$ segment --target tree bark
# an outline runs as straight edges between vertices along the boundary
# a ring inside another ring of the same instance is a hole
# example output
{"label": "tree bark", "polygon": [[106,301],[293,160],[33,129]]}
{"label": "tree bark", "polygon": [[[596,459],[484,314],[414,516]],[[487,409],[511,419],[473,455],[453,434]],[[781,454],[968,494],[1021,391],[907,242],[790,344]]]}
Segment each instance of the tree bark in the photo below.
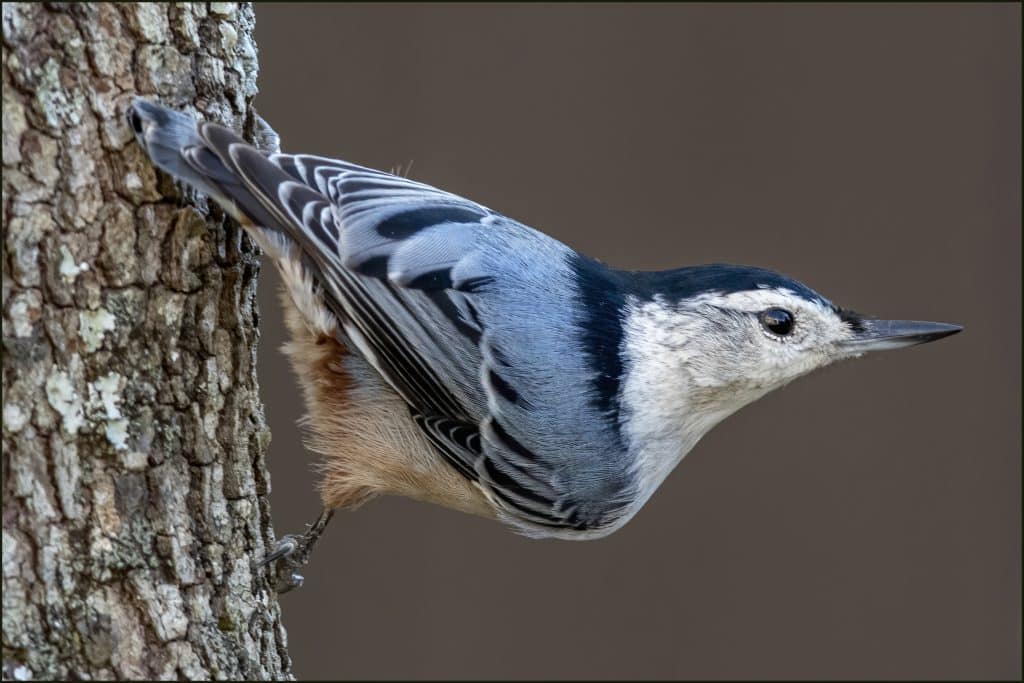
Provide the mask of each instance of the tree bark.
{"label": "tree bark", "polygon": [[136,92],[253,133],[257,67],[251,6],[228,3],[190,4],[3,4],[3,678],[291,678],[277,598],[256,562],[272,539],[264,452],[269,441],[255,376],[257,250],[248,238],[215,207],[186,201],[167,177],[156,173],[132,138],[123,113]]}

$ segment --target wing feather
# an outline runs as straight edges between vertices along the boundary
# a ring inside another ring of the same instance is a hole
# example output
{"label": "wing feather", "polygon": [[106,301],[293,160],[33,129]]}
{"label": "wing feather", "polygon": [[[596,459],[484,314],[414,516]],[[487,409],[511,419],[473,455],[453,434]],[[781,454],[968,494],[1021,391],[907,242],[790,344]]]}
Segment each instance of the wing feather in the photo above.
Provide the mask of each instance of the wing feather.
{"label": "wing feather", "polygon": [[189,164],[223,191],[256,223],[281,230],[298,243],[339,322],[344,341],[355,347],[408,404],[412,418],[436,450],[462,475],[473,481],[516,523],[548,529],[585,530],[609,524],[622,508],[623,491],[612,486],[607,501],[577,501],[563,454],[551,452],[542,433],[531,435],[513,428],[513,419],[533,420],[540,433],[547,418],[542,411],[557,411],[559,406],[541,406],[530,390],[512,381],[515,368],[480,311],[496,288],[520,285],[501,280],[508,275],[488,264],[480,249],[496,221],[506,220],[482,206],[427,185],[338,160],[308,155],[262,154],[219,125],[203,123],[196,128],[204,145],[191,147],[182,154]]}

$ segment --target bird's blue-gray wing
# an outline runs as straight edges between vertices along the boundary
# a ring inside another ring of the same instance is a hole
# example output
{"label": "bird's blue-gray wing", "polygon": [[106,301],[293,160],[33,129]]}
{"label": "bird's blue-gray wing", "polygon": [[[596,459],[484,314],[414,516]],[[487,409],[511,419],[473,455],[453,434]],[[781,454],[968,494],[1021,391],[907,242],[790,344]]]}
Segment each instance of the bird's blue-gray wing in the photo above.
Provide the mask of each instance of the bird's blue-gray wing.
{"label": "bird's blue-gray wing", "polygon": [[263,155],[218,126],[200,123],[199,133],[217,158],[238,176],[257,204],[251,214],[274,217],[299,244],[347,338],[408,404],[412,416],[434,447],[462,474],[476,483],[515,521],[548,529],[582,530],[602,528],[619,516],[630,498],[630,479],[615,444],[606,439],[586,408],[573,408],[572,400],[588,390],[587,379],[568,348],[576,323],[567,312],[573,285],[564,266],[571,251],[561,244],[470,201],[414,181],[340,161],[307,155]]}

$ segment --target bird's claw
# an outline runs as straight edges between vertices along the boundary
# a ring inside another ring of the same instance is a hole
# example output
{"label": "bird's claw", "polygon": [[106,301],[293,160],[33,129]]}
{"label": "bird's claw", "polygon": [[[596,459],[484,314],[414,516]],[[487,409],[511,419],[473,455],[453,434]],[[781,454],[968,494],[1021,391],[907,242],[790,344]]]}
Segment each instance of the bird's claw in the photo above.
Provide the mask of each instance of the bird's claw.
{"label": "bird's claw", "polygon": [[289,576],[278,576],[277,592],[280,594],[285,593],[301,587],[304,582],[304,578],[301,574],[295,573],[291,573]]}
{"label": "bird's claw", "polygon": [[259,561],[258,567],[266,566],[275,561],[282,560],[276,571],[276,587],[278,593],[285,593],[300,587],[304,580],[303,576],[293,571],[308,563],[313,547],[324,531],[333,514],[333,510],[324,510],[313,525],[308,525],[308,530],[303,534],[294,535],[290,534],[283,536],[272,551]]}
{"label": "bird's claw", "polygon": [[293,554],[299,548],[299,541],[297,537],[293,535],[284,535],[278,542],[274,550],[267,554],[257,565],[259,568],[265,566],[279,559],[287,557]]}

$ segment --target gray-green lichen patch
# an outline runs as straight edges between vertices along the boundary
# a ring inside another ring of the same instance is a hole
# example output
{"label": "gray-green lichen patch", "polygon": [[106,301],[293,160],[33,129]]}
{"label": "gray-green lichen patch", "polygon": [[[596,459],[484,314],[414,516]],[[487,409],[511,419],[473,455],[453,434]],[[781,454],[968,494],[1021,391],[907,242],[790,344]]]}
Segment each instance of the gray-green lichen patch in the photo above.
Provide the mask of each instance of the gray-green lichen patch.
{"label": "gray-green lichen patch", "polygon": [[230,2],[211,2],[209,5],[211,13],[222,16],[233,16],[237,9],[238,3]]}
{"label": "gray-green lichen patch", "polygon": [[42,115],[49,130],[56,134],[80,124],[85,101],[84,94],[77,90],[69,90],[63,86],[61,78],[61,63],[55,59],[49,59],[31,74],[35,95],[34,105],[35,111]]}
{"label": "gray-green lichen patch", "polygon": [[42,293],[35,289],[26,289],[11,295],[7,308],[7,317],[15,337],[26,338],[33,336],[34,328],[42,314]]}
{"label": "gray-green lichen patch", "polygon": [[115,330],[116,318],[103,308],[92,311],[79,311],[79,335],[85,346],[86,351],[93,352],[100,348],[103,342],[104,333]]}
{"label": "gray-green lichen patch", "polygon": [[129,433],[128,430],[128,420],[121,417],[120,419],[108,420],[105,429],[105,435],[109,443],[117,450],[127,450]]}
{"label": "gray-green lichen patch", "polygon": [[5,402],[3,408],[3,427],[10,432],[15,433],[21,430],[29,420],[29,414],[18,405],[12,402]]}
{"label": "gray-green lichen patch", "polygon": [[75,435],[85,422],[82,399],[77,392],[70,376],[66,371],[55,368],[46,380],[45,390],[48,401],[55,411],[61,415],[63,428],[70,435]]}
{"label": "gray-green lichen patch", "polygon": [[79,451],[77,443],[73,440],[65,440],[61,434],[56,433],[51,435],[50,441],[51,451],[54,455],[54,462],[53,475],[58,501],[63,514],[67,519],[76,520],[82,520],[85,514],[82,493],[81,481],[83,474],[79,461]]}
{"label": "gray-green lichen patch", "polygon": [[231,23],[227,22],[221,22],[218,27],[221,38],[221,46],[226,51],[232,50],[237,42],[238,38],[238,33]]}
{"label": "gray-green lichen patch", "polygon": [[76,263],[74,258],[68,249],[66,245],[61,245],[61,260],[59,266],[59,274],[69,283],[73,282],[79,273],[89,269],[89,264],[85,262]]}
{"label": "gray-green lichen patch", "polygon": [[122,399],[121,392],[125,384],[125,378],[116,372],[108,372],[107,374],[91,383],[89,389],[91,403],[102,408],[104,418],[113,419],[121,418],[122,414],[119,404]]}
{"label": "gray-green lichen patch", "polygon": [[89,384],[89,416],[104,423],[104,434],[108,442],[117,450],[124,450],[128,449],[129,421],[123,417],[120,405],[123,397],[121,393],[126,383],[126,378],[115,372],[110,372]]}

